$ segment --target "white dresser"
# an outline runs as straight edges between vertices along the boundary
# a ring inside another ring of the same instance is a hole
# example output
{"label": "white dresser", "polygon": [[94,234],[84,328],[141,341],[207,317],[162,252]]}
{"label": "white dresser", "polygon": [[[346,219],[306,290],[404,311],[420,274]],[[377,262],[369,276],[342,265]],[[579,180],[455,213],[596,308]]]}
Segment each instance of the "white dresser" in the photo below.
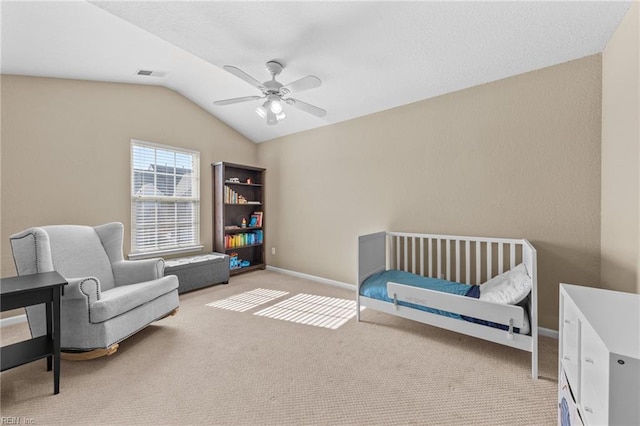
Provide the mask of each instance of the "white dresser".
{"label": "white dresser", "polygon": [[559,315],[559,424],[585,425],[640,425],[640,295],[565,284],[560,284]]}

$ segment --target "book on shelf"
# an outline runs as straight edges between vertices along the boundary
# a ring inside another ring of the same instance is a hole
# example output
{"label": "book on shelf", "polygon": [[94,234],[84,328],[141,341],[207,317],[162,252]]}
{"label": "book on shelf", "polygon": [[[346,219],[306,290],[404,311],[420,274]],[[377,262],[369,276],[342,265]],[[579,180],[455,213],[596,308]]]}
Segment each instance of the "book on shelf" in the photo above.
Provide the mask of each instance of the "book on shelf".
{"label": "book on shelf", "polygon": [[225,191],[224,198],[224,202],[228,204],[232,204],[237,202],[237,194],[234,190],[229,187],[225,185],[224,189]]}
{"label": "book on shelf", "polygon": [[251,216],[251,223],[255,217],[255,227],[262,227],[262,223],[263,213],[262,211],[255,211]]}
{"label": "book on shelf", "polygon": [[224,202],[227,204],[261,204],[258,202],[252,201],[248,201],[244,196],[238,193],[229,187],[225,185],[224,188]]}

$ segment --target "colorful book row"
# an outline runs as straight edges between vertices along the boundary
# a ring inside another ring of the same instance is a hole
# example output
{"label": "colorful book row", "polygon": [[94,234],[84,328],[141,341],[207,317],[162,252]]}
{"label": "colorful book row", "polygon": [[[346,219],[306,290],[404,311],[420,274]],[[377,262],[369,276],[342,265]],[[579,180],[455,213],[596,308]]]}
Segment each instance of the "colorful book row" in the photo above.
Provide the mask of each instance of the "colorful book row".
{"label": "colorful book row", "polygon": [[250,245],[261,244],[263,241],[263,233],[261,230],[249,233],[245,233],[230,235],[225,235],[225,248],[234,248],[246,246]]}

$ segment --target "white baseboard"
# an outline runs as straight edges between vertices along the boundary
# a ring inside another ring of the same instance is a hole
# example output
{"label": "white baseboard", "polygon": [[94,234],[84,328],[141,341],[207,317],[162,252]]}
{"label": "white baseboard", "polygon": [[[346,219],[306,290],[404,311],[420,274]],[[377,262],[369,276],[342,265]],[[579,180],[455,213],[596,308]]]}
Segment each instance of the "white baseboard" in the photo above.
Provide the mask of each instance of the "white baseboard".
{"label": "white baseboard", "polygon": [[558,331],[541,327],[538,327],[538,332],[540,336],[550,337],[551,338],[558,339],[559,335]]}
{"label": "white baseboard", "polygon": [[[276,267],[267,265],[266,268],[268,270],[298,277],[321,283],[330,285],[350,290],[356,290],[355,285],[328,279],[312,275]],[[538,327],[538,332],[540,336],[551,337],[549,338],[559,339],[558,331],[541,327]]]}
{"label": "white baseboard", "polygon": [[18,315],[0,319],[0,328],[16,324],[22,323],[27,321],[27,318],[25,314],[20,314],[22,315]]}
{"label": "white baseboard", "polygon": [[313,281],[338,287],[349,290],[356,291],[356,286],[351,284],[346,283],[328,279],[298,272],[276,267],[271,266],[267,265],[265,269],[269,270],[306,279]]}

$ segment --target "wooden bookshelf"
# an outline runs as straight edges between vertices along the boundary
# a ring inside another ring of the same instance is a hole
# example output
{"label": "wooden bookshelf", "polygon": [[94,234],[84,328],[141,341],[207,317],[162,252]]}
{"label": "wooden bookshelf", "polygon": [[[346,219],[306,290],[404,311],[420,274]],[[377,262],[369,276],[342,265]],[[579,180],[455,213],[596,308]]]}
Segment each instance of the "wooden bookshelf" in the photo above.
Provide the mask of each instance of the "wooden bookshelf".
{"label": "wooden bookshelf", "polygon": [[[213,237],[214,251],[230,255],[237,252],[239,261],[245,261],[246,266],[235,268],[232,260],[230,264],[230,271],[231,275],[258,269],[265,269],[264,234],[265,230],[264,205],[264,168],[236,164],[226,162],[212,163],[213,175]],[[261,222],[255,226],[250,226],[251,216],[261,212]],[[246,221],[246,226],[242,227],[243,217]]]}

